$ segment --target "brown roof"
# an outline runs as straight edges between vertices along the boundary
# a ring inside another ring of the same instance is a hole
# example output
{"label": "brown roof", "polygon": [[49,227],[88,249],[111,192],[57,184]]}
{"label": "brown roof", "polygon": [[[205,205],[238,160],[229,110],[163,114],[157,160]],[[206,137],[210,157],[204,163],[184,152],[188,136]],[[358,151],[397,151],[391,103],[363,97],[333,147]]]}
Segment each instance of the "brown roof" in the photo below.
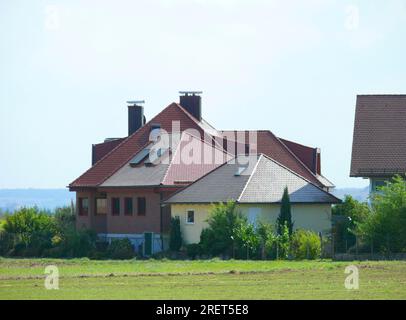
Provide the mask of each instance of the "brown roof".
{"label": "brown roof", "polygon": [[[290,149],[277,137],[269,130],[259,130],[257,131],[244,131],[246,135],[245,141],[249,143],[249,133],[252,132],[257,134],[257,150],[250,150],[251,153],[260,153],[264,154],[268,156],[304,177],[313,183],[319,185],[323,185],[315,176],[312,172]],[[231,132],[229,131],[221,131],[224,133]],[[231,131],[234,132],[239,132],[237,131]]]}
{"label": "brown roof", "polygon": [[314,174],[321,174],[320,165],[320,158],[319,160],[320,155],[317,150],[317,148],[314,148],[310,147],[291,141],[282,138],[278,138],[305,164]]}
{"label": "brown roof", "polygon": [[[69,185],[70,188],[89,187],[95,187],[100,185],[126,164],[139,152],[146,146],[152,124],[159,123],[162,129],[166,130],[168,133],[172,133],[172,121],[178,121],[180,125],[180,131],[182,132],[188,129],[195,129],[201,136],[205,132],[212,136],[223,135],[203,121],[199,122],[177,103],[172,103],[142,127],[130,136],[126,138],[105,155],[88,170]],[[265,130],[260,131],[255,131],[257,134],[257,149],[249,151],[253,153],[262,153],[269,156],[310,181],[320,186],[324,186],[311,171],[294,152],[293,152],[278,138],[271,131]],[[184,179],[198,176],[195,169],[183,176],[179,176],[179,172],[187,172],[185,168],[181,170],[177,165],[170,168],[165,179],[165,183],[175,183],[175,177]],[[249,131],[244,131],[241,133],[246,135],[246,140],[248,143]],[[203,169],[214,169],[212,167]]]}
{"label": "brown roof", "polygon": [[202,130],[197,121],[179,105],[176,103],[172,103],[146,124],[131,135],[122,142],[115,148],[106,155],[93,166],[68,186],[72,188],[77,187],[92,187],[97,186],[103,182],[130,160],[136,154],[145,146],[148,141],[151,125],[158,122],[165,131],[172,132],[172,121],[179,121],[181,132],[187,129],[194,128],[202,134]]}
{"label": "brown roof", "polygon": [[357,95],[353,140],[351,165],[350,176],[355,177],[388,176],[398,173],[404,174],[406,171],[406,95]]}
{"label": "brown roof", "polygon": [[119,138],[112,140],[103,142],[103,143],[94,144],[92,147],[92,165],[99,161],[101,159],[107,154],[120,144],[126,138]]}

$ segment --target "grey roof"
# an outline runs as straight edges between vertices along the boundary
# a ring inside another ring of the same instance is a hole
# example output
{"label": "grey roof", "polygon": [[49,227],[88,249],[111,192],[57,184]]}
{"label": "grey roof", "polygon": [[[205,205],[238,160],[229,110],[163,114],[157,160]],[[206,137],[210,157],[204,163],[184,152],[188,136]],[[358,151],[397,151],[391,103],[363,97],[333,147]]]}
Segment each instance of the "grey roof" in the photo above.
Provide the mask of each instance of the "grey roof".
{"label": "grey roof", "polygon": [[261,156],[258,161],[256,168],[245,188],[238,200],[241,203],[273,203],[281,201],[285,186],[288,188],[291,203],[336,203],[338,199],[308,181],[267,156]]}
{"label": "grey roof", "polygon": [[[125,187],[156,186],[160,185],[164,178],[169,166],[172,156],[168,151],[162,158],[157,161],[151,166],[146,166],[145,161],[134,167],[130,165],[134,158],[134,157],[126,164],[99,186],[104,187]],[[176,149],[179,144],[178,139],[173,139],[172,148]],[[136,155],[143,153],[144,150],[150,148],[155,143],[152,143],[143,149]]]}
{"label": "grey roof", "polygon": [[245,156],[238,156],[236,161],[230,161],[214,170],[194,183],[169,198],[165,203],[208,203],[223,202],[229,200],[234,200],[240,203],[277,203],[281,201],[282,195],[285,188],[287,185],[291,203],[337,203],[341,201],[329,193],[323,190],[274,160],[262,154],[258,156],[250,156],[250,167],[240,176],[234,176],[241,164],[241,160],[237,159]]}
{"label": "grey roof", "polygon": [[248,155],[249,164],[246,169],[240,175],[236,175],[240,167],[245,166],[242,161],[238,162],[233,159],[217,168],[179,192],[175,194],[166,201],[166,203],[201,203],[224,202],[238,199],[244,188],[251,174],[258,159],[258,155]]}

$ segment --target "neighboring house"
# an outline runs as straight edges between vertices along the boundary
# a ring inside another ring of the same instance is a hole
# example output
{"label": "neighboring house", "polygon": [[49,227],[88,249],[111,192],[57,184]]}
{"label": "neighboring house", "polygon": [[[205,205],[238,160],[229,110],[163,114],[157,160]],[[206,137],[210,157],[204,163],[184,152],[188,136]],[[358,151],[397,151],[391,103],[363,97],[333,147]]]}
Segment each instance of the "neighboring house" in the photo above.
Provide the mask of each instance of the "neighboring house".
{"label": "neighboring house", "polygon": [[280,206],[284,188],[288,188],[291,203],[292,219],[295,228],[302,228],[326,235],[331,233],[331,205],[340,202],[340,200],[300,175],[266,155],[260,155],[250,155],[249,165],[244,164],[240,156],[227,162],[201,178],[189,186],[175,194],[165,201],[165,204],[171,207],[171,213],[173,217],[179,216],[181,223],[181,230],[184,242],[188,244],[199,242],[201,231],[208,226],[207,221],[212,204],[231,200],[236,201],[238,210],[247,217],[249,222],[254,224],[259,221],[268,222],[274,224],[280,212]]}
{"label": "neighboring house", "polygon": [[376,188],[385,184],[395,174],[405,175],[406,171],[406,95],[358,95],[357,97],[355,117],[350,174],[351,177],[362,177],[370,180],[370,193],[376,191]]}
{"label": "neighboring house", "polygon": [[[101,236],[107,239],[129,237],[137,248],[145,242],[148,233],[149,252],[162,250],[165,246],[164,235],[168,234],[170,222],[170,207],[161,205],[163,200],[182,189],[238,154],[252,154],[263,153],[319,187],[327,191],[334,187],[320,172],[320,150],[277,138],[271,131],[218,131],[202,118],[201,97],[197,92],[186,92],[181,94],[179,103],[172,103],[153,118],[147,122],[144,116],[144,108],[135,102],[128,106],[128,137],[106,139],[104,143],[92,145],[92,167],[69,185],[69,189],[76,192],[77,202],[77,228],[92,228]],[[190,163],[178,160],[179,155],[190,153],[190,145],[197,146],[198,152],[203,157],[209,151],[215,155],[210,162]],[[162,136],[168,133],[170,144],[162,146]],[[160,147],[153,161],[149,150],[156,149],[160,142]],[[248,136],[256,138],[248,140]]]}

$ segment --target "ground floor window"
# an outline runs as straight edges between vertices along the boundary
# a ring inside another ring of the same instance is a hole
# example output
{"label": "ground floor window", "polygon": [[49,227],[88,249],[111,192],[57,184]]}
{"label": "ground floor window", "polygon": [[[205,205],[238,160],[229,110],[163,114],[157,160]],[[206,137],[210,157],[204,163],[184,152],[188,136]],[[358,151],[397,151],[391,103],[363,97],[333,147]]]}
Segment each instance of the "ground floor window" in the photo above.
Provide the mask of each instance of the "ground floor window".
{"label": "ground floor window", "polygon": [[146,213],[146,198],[144,197],[138,197],[137,200],[137,214],[140,215],[145,215]]}
{"label": "ground floor window", "polygon": [[96,206],[95,214],[98,215],[103,215],[107,214],[107,199],[105,198],[96,198],[96,203],[95,208]]}
{"label": "ground floor window", "polygon": [[125,206],[124,204],[125,210],[125,215],[133,215],[133,199],[130,197],[126,197],[125,200]]}
{"label": "ground floor window", "polygon": [[78,201],[78,207],[79,215],[83,216],[88,215],[89,207],[89,202],[88,198],[79,198]]}
{"label": "ground floor window", "polygon": [[195,220],[195,215],[194,210],[188,210],[187,212],[186,219],[186,223],[189,224],[194,224]]}
{"label": "ground floor window", "polygon": [[112,198],[112,215],[119,215],[120,213],[120,198]]}

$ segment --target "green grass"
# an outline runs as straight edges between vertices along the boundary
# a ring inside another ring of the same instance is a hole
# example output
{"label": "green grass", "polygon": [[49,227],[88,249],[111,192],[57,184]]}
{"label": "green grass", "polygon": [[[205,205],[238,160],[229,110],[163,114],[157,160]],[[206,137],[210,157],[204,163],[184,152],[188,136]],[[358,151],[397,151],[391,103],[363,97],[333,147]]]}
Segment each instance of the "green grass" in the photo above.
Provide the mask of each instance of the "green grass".
{"label": "green grass", "polygon": [[[406,299],[406,262],[395,261],[385,262],[372,262],[292,261],[224,261],[217,260],[199,261],[161,261],[157,260],[135,261],[93,261],[86,259],[63,260],[59,259],[0,259],[0,299]],[[360,275],[360,290],[350,290],[344,289],[344,268],[350,264],[358,265]],[[44,285],[44,267],[51,264],[57,265],[60,273],[59,290],[45,290]]]}

